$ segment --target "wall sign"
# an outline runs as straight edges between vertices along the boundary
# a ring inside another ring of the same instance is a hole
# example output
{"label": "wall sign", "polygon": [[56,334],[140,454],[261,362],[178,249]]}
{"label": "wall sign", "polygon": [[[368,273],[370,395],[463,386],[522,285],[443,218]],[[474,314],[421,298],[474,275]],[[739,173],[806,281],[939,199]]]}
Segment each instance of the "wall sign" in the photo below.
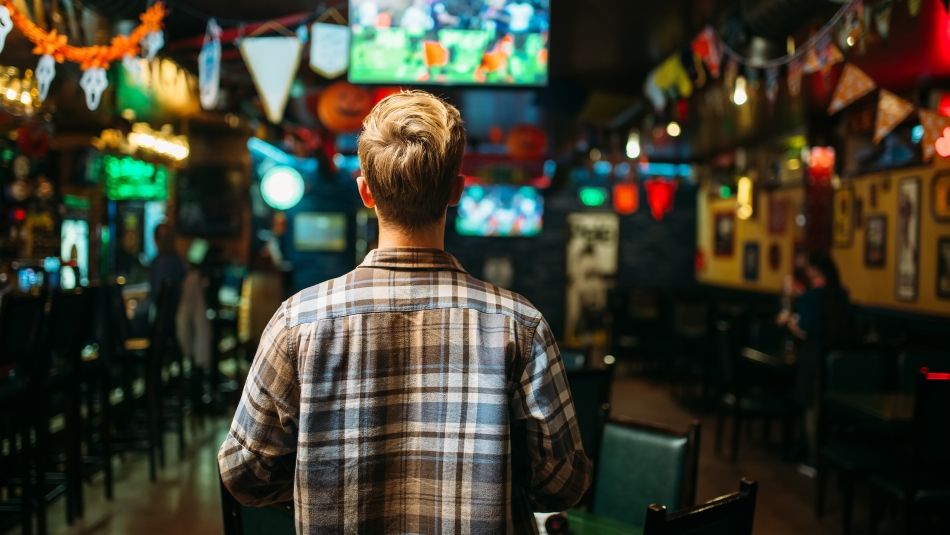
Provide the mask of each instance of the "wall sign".
{"label": "wall sign", "polygon": [[607,325],[604,320],[607,310],[607,295],[617,271],[619,242],[619,217],[613,213],[575,213],[568,215],[569,236],[566,253],[567,273],[565,339],[567,346],[582,347],[607,343],[608,334]]}
{"label": "wall sign", "polygon": [[130,200],[166,200],[168,195],[167,188],[169,176],[169,170],[164,166],[126,156],[116,156],[107,154],[91,161],[89,166],[95,166],[94,176],[105,176],[106,195],[108,199],[117,201]]}
{"label": "wall sign", "polygon": [[909,177],[901,180],[898,185],[896,263],[896,298],[901,301],[916,301],[918,293],[918,280],[920,240],[920,193],[921,183],[919,177]]}
{"label": "wall sign", "polygon": [[865,231],[865,245],[864,258],[865,266],[871,268],[883,268],[886,263],[887,221],[887,216],[883,215],[868,216]]}

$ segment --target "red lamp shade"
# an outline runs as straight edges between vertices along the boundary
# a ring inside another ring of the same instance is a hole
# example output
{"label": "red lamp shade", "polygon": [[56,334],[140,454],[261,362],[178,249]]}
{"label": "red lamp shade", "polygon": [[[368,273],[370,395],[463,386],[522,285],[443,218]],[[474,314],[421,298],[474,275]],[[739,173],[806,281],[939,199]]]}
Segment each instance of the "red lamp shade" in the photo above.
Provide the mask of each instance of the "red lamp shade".
{"label": "red lamp shade", "polygon": [[651,179],[644,182],[644,186],[646,190],[652,216],[655,220],[660,221],[672,210],[677,186],[677,182],[669,180],[657,179]]}
{"label": "red lamp shade", "polygon": [[613,191],[613,202],[615,211],[621,215],[629,215],[634,213],[638,210],[639,204],[639,191],[637,183],[622,183],[614,186]]}

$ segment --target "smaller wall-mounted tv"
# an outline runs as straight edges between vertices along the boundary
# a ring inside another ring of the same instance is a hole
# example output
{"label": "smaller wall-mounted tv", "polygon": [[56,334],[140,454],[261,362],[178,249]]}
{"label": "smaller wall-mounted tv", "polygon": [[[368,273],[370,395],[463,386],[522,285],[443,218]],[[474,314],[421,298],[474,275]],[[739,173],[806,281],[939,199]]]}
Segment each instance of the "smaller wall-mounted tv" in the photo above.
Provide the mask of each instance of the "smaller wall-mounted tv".
{"label": "smaller wall-mounted tv", "polygon": [[293,237],[295,250],[303,252],[338,252],[346,250],[346,215],[342,213],[306,212],[297,214],[293,221]]}
{"label": "smaller wall-mounted tv", "polygon": [[458,207],[455,229],[458,233],[465,236],[526,237],[536,236],[541,232],[543,219],[543,198],[536,188],[524,186],[498,185],[472,185],[465,188]]}
{"label": "smaller wall-mounted tv", "polygon": [[534,86],[547,84],[548,75],[548,37],[550,22],[550,0],[349,0],[352,38],[349,80],[355,83],[493,85]]}

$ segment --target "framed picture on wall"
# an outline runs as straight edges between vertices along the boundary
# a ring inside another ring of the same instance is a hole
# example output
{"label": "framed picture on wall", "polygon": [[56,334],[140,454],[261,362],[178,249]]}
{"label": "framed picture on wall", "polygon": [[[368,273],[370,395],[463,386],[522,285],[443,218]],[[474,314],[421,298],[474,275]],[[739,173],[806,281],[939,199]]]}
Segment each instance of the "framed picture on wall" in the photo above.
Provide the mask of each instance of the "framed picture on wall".
{"label": "framed picture on wall", "polygon": [[715,213],[713,224],[713,237],[714,255],[718,257],[731,257],[734,253],[735,231],[736,224],[734,212],[730,211]]}
{"label": "framed picture on wall", "polygon": [[865,228],[865,245],[864,258],[865,266],[871,268],[881,268],[885,266],[886,262],[887,220],[886,214],[868,216]]}
{"label": "framed picture on wall", "polygon": [[746,281],[757,281],[759,277],[760,253],[760,246],[758,242],[746,242],[743,249],[743,279]]}
{"label": "framed picture on wall", "polygon": [[938,239],[937,254],[937,296],[942,299],[950,299],[950,236],[943,236]]}
{"label": "framed picture on wall", "polygon": [[844,187],[834,192],[833,203],[833,242],[836,247],[845,247],[850,246],[853,240],[854,232],[854,206],[855,202],[854,191],[851,187]]}
{"label": "framed picture on wall", "polygon": [[934,175],[932,189],[932,210],[934,219],[941,222],[950,222],[950,170],[944,170],[938,172]]}
{"label": "framed picture on wall", "polygon": [[898,185],[897,196],[897,233],[895,250],[896,254],[896,298],[901,301],[916,301],[918,292],[920,237],[920,198],[921,182],[919,177],[908,177],[901,180]]}

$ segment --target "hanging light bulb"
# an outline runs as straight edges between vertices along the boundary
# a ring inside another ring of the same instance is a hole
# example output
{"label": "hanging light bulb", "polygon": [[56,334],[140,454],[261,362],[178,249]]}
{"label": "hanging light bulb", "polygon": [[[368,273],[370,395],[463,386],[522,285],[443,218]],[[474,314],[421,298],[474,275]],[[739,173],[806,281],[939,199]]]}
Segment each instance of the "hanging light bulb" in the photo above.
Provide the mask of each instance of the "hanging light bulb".
{"label": "hanging light bulb", "polygon": [[628,158],[635,159],[639,157],[641,152],[640,139],[639,131],[634,130],[629,133],[625,151]]}
{"label": "hanging light bulb", "polygon": [[748,100],[748,95],[746,85],[746,80],[744,76],[741,75],[736,78],[734,92],[732,96],[732,100],[735,105],[740,106],[744,105]]}
{"label": "hanging light bulb", "polygon": [[675,121],[670,121],[667,126],[666,129],[667,134],[671,137],[677,137],[681,134],[682,130],[679,124]]}

